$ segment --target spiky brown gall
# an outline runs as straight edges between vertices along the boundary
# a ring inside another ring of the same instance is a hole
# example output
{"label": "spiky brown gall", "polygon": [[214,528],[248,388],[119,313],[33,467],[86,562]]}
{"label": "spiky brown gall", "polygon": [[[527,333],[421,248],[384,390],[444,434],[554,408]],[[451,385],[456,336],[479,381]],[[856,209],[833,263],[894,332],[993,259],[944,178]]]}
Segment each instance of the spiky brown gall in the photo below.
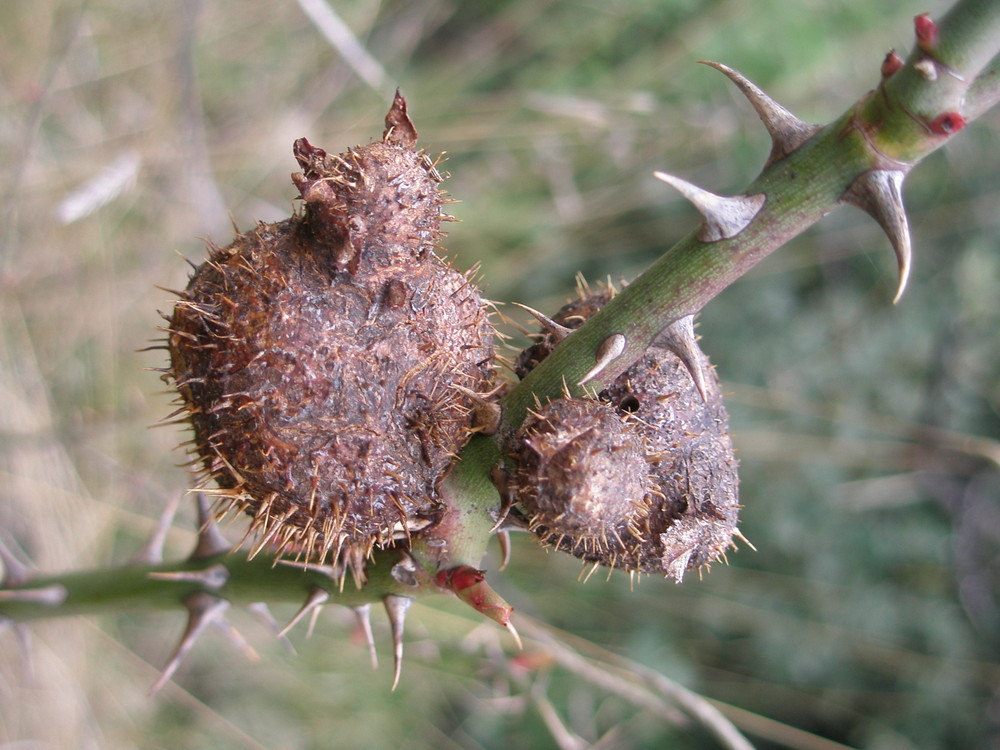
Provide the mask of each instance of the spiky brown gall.
{"label": "spiky brown gall", "polygon": [[[687,569],[699,568],[724,555],[736,531],[738,505],[736,463],[727,429],[727,417],[713,372],[700,367],[705,355],[696,353],[703,382],[696,383],[686,363],[663,344],[657,344],[602,392],[599,398],[558,398],[531,412],[519,430],[504,442],[511,469],[508,487],[517,502],[516,511],[541,541],[588,561],[635,572],[660,573],[680,581]],[[610,299],[611,293],[601,293],[566,306],[552,320],[574,328],[595,311]],[[519,371],[526,374],[555,347],[548,332],[517,360]],[[684,350],[696,347],[692,333],[688,342],[681,326],[670,334],[685,337]]]}
{"label": "spiky brown gall", "polygon": [[300,138],[293,149],[302,171],[292,176],[305,210],[283,222],[259,225],[224,248],[213,247],[209,259],[197,269],[170,320],[171,375],[195,431],[195,453],[206,478],[218,483],[222,506],[249,512],[260,545],[317,563],[345,561],[360,581],[364,560],[374,546],[385,546],[432,521],[438,512],[437,487],[472,430],[480,393],[489,392],[492,375],[492,329],[483,302],[470,278],[449,266],[435,253],[442,219],[440,177],[425,153],[414,148],[417,135],[398,94],[381,140],[334,156]]}

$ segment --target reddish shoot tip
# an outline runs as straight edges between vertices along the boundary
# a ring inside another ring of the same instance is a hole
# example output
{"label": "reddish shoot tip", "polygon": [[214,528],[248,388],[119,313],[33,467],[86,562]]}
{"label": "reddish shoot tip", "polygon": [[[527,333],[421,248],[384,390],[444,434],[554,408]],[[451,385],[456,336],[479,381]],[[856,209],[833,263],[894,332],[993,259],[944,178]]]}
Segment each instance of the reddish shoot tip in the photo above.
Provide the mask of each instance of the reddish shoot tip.
{"label": "reddish shoot tip", "polygon": [[929,14],[925,13],[916,16],[914,19],[914,26],[918,48],[930,53],[937,45],[938,39],[938,29],[937,25],[931,18]]}
{"label": "reddish shoot tip", "polygon": [[903,67],[903,59],[897,54],[895,50],[890,50],[885,57],[881,66],[881,77],[886,78],[891,76]]}

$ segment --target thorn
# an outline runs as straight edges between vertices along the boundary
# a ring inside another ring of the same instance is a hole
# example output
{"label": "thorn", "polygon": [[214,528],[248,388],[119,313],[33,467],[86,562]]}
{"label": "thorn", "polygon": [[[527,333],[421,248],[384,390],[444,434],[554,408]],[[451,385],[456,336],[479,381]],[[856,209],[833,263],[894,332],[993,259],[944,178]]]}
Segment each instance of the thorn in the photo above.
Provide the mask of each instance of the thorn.
{"label": "thorn", "polygon": [[407,107],[405,99],[397,88],[392,105],[385,119],[385,130],[383,134],[383,141],[397,144],[403,147],[412,148],[416,143],[418,134],[407,113]]}
{"label": "thorn", "polygon": [[155,565],[163,562],[163,552],[165,540],[172,523],[180,502],[178,497],[174,497],[169,501],[152,534],[144,546],[134,554],[130,561],[134,564],[144,564]]}
{"label": "thorn", "polygon": [[383,600],[384,606],[389,617],[393,643],[394,673],[392,691],[394,691],[398,685],[401,673],[403,650],[403,639],[406,614],[413,601],[410,597],[393,594],[388,594]]}
{"label": "thorn", "polygon": [[18,623],[13,626],[21,654],[21,662],[24,675],[29,683],[33,683],[36,677],[35,666],[32,647],[32,633],[30,627],[24,623]]}
{"label": "thorn", "polygon": [[505,626],[513,638],[519,651],[524,651],[523,642],[518,632],[514,626],[512,622],[508,621]]}
{"label": "thorn", "polygon": [[220,616],[212,623],[235,648],[244,654],[245,658],[252,662],[256,662],[260,660],[259,654],[255,650],[236,628],[224,617]]}
{"label": "thorn", "polygon": [[0,601],[37,603],[55,607],[60,605],[66,600],[68,593],[65,587],[59,584],[52,584],[37,588],[20,588],[0,590]]}
{"label": "thorn", "polygon": [[663,567],[665,578],[673,578],[677,584],[681,584],[691,558],[696,548],[692,546],[668,560],[666,555],[663,560],[664,568]]}
{"label": "thorn", "polygon": [[188,559],[192,561],[205,559],[225,553],[231,550],[232,546],[222,534],[212,514],[210,505],[204,494],[198,492],[196,496],[199,528],[198,533],[198,540],[195,548]]}
{"label": "thorn", "polygon": [[464,565],[441,571],[436,575],[436,583],[442,588],[452,592],[461,600],[482,614],[509,630],[517,643],[518,648],[523,648],[520,637],[510,620],[514,608],[505,601],[485,580],[484,571]]}
{"label": "thorn", "polygon": [[184,604],[189,613],[188,623],[182,636],[163,672],[149,692],[150,697],[155,694],[169,681],[205,628],[224,613],[229,606],[229,601],[203,592],[197,592],[186,598]]}
{"label": "thorn", "polygon": [[25,584],[30,578],[30,568],[19,560],[9,548],[0,540],[0,560],[3,564],[4,568],[3,576],[0,580],[0,584],[4,587],[15,587]]}
{"label": "thorn", "polygon": [[246,607],[253,614],[270,629],[292,655],[296,653],[294,647],[289,639],[281,634],[282,628],[270,611],[266,603],[262,602],[255,602]]}
{"label": "thorn", "polygon": [[532,308],[522,304],[514,302],[512,304],[524,310],[533,316],[542,327],[545,332],[553,337],[555,343],[559,343],[572,333],[574,329],[563,326],[542,313]]}
{"label": "thorn", "polygon": [[937,66],[932,58],[926,57],[914,63],[914,67],[924,80],[931,82],[936,81],[938,77],[937,70]]}
{"label": "thorn", "polygon": [[714,242],[735,237],[748,226],[763,206],[766,199],[764,194],[746,195],[727,197],[717,195],[696,186],[680,178],[657,170],[653,176],[673,187],[692,203],[702,216],[703,222],[697,235],[699,240],[706,243]]}
{"label": "thorn", "polygon": [[911,265],[911,241],[907,219],[902,199],[902,185],[906,175],[902,170],[871,170],[860,175],[841,198],[842,201],[862,209],[876,220],[889,238],[896,255],[899,272],[899,280],[893,304],[898,303],[904,293],[909,277]]}
{"label": "thorn", "polygon": [[325,603],[329,600],[330,596],[327,591],[319,587],[314,586],[310,588],[308,596],[305,602],[293,618],[279,633],[279,637],[283,637],[307,614],[315,612],[309,628],[307,632],[307,638],[311,636],[313,627],[315,623],[314,618]]}
{"label": "thorn", "polygon": [[772,150],[765,164],[766,167],[793,152],[823,127],[803,121],[774,100],[739,72],[723,64],[709,61],[698,61],[723,73],[738,87],[754,108],[772,138]]}
{"label": "thorn", "polygon": [[474,403],[473,412],[473,423],[472,430],[488,436],[496,433],[499,428],[502,413],[499,403],[487,400],[484,396],[494,395],[496,391],[486,394],[481,394],[457,384],[452,384],[452,388],[472,399]]}
{"label": "thorn", "polygon": [[757,548],[746,538],[738,528],[735,528],[732,535],[744,542],[752,551],[757,552]]}
{"label": "thorn", "polygon": [[169,572],[148,572],[148,577],[153,579],[182,582],[194,582],[210,589],[218,589],[225,585],[230,575],[228,569],[220,563],[201,570],[196,570]]}
{"label": "thorn", "polygon": [[609,364],[620,356],[624,352],[626,345],[626,337],[618,332],[604,339],[598,347],[596,354],[596,365],[576,384],[581,386],[589,382],[598,376]]}
{"label": "thorn", "polygon": [[369,650],[373,670],[377,670],[378,666],[378,661],[372,629],[370,616],[371,604],[367,603],[352,608],[355,614],[358,626],[364,637]]}
{"label": "thorn", "polygon": [[705,371],[703,367],[703,354],[698,346],[694,332],[694,315],[689,315],[675,321],[660,332],[654,344],[667,348],[679,358],[691,377],[703,401],[707,401]]}
{"label": "thorn", "polygon": [[505,570],[510,561],[511,555],[511,551],[510,532],[506,530],[499,530],[497,534],[499,544],[501,553],[501,559],[498,571]]}

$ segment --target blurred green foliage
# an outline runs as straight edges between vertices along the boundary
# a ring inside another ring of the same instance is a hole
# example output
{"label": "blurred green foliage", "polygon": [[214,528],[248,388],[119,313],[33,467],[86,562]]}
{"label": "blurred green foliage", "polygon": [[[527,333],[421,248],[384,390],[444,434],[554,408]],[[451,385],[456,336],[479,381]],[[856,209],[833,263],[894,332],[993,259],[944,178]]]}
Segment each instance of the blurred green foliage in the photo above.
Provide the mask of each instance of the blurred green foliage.
{"label": "blurred green foliage", "polygon": [[[577,270],[591,280],[631,278],[697,222],[692,210],[650,174],[665,168],[718,192],[737,191],[754,176],[768,150],[765,132],[730,84],[695,60],[717,59],[741,70],[805,119],[831,120],[874,83],[888,48],[909,49],[911,16],[948,4],[695,0],[562,1],[344,0],[335,9],[385,72],[384,90],[367,86],[294,2],[16,1],[0,5],[0,147],[3,215],[0,458],[0,524],[44,569],[80,567],[126,560],[166,502],[186,488],[175,427],[145,430],[170,409],[152,368],[164,365],[163,352],[140,353],[172,295],[153,286],[183,287],[188,259],[203,257],[199,236],[227,242],[230,218],[241,228],[287,215],[293,205],[291,141],[299,135],[334,151],[379,136],[391,86],[400,85],[428,151],[446,150],[456,217],[447,246],[462,269],[479,262],[487,296],[552,311],[571,295]],[[708,696],[850,746],[888,750],[993,747],[1000,741],[1000,433],[999,115],[991,112],[916,170],[906,186],[917,257],[910,289],[899,306],[891,306],[895,265],[886,239],[860,211],[839,211],[768,260],[704,310],[698,328],[726,386],[742,468],[743,532],[756,546],[682,585],[599,574],[583,585],[578,562],[516,538],[513,563],[493,584],[522,611],[649,666]],[[544,694],[571,733],[607,748],[718,747],[699,730],[663,720],[558,668],[519,669],[503,636],[441,599],[413,609],[402,686],[390,694],[388,670],[371,671],[346,612],[325,614],[311,641],[294,632],[298,656],[289,656],[247,617],[233,616],[262,658],[251,664],[208,634],[172,686],[153,701],[143,697],[182,620],[146,614],[38,625],[34,683],[23,680],[13,638],[1,641],[0,744],[36,741],[59,747],[228,748],[490,748],[558,746],[540,711]],[[71,222],[59,210],[125,155],[140,165],[113,198]],[[784,740],[753,738],[758,747],[824,748],[823,740],[786,734]],[[179,556],[189,539],[179,527],[169,541]],[[386,661],[387,627],[378,620],[376,633]]]}

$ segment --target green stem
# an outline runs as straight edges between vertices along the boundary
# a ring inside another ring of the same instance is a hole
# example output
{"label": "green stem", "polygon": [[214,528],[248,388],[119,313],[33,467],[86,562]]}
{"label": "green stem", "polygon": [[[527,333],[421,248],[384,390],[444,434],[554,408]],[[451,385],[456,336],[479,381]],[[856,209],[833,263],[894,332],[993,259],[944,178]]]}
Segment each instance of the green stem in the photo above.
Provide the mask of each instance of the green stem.
{"label": "green stem", "polygon": [[242,606],[257,602],[302,604],[313,589],[323,589],[338,603],[350,606],[360,605],[388,594],[412,595],[431,591],[429,586],[412,586],[398,580],[392,574],[393,565],[400,561],[400,551],[381,553],[369,568],[366,586],[359,589],[352,582],[329,576],[320,568],[304,568],[279,562],[264,553],[249,560],[247,553],[237,551],[202,559],[151,565],[130,565],[33,578],[21,587],[0,591],[0,616],[19,621],[58,616],[85,615],[113,611],[176,610],[180,602],[196,592],[206,592]]}
{"label": "green stem", "polygon": [[[518,428],[532,406],[569,394],[582,395],[586,389],[578,383],[593,367],[600,344],[616,333],[625,337],[625,350],[585,388],[597,392],[637,360],[660,332],[672,322],[696,312],[756,264],[839,205],[845,192],[860,175],[877,168],[904,172],[949,140],[951,133],[934,132],[929,124],[942,114],[957,113],[972,121],[1000,98],[1000,0],[960,0],[938,25],[939,39],[931,52],[916,50],[902,69],[791,153],[769,165],[744,193],[765,196],[765,203],[747,227],[728,239],[704,243],[692,232],[561,344],[502,400],[502,423],[497,437],[475,436],[439,489],[445,510],[432,536],[424,535],[410,550],[388,549],[377,552],[368,567],[368,581],[362,590],[320,570],[290,566],[261,555],[252,560],[240,552],[176,564],[130,566],[38,578],[19,588],[0,589],[0,617],[16,620],[114,610],[173,608],[199,590],[242,604],[264,601],[301,603],[315,587],[328,592],[331,601],[355,606],[393,594],[409,596],[440,591],[433,577],[440,569],[479,565],[502,505],[491,476],[502,459],[498,439]],[[199,574],[199,580],[176,580],[158,574]],[[931,55],[933,76],[921,61]]]}
{"label": "green stem", "polygon": [[977,118],[990,109],[1000,101],[1000,56],[994,58],[980,73],[969,88],[966,99],[966,114],[970,120]]}

